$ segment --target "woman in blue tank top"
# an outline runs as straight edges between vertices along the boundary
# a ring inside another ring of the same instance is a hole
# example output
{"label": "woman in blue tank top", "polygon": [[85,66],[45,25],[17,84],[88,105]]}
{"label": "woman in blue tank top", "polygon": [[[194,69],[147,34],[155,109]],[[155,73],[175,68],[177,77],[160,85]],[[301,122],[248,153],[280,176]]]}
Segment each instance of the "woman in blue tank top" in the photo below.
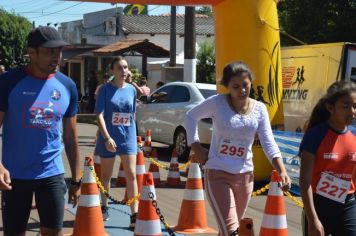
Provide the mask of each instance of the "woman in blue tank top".
{"label": "woman in blue tank top", "polygon": [[[101,158],[101,181],[105,189],[109,190],[110,186],[110,179],[111,179],[116,155],[119,155],[123,164],[126,180],[126,188],[129,199],[137,195],[138,193],[136,178],[136,156],[137,152],[136,131],[134,116],[136,109],[136,101],[137,93],[135,87],[129,83],[125,82],[129,74],[128,64],[125,58],[121,57],[117,57],[110,63],[110,68],[115,76],[114,80],[101,86],[97,98],[95,110],[96,114],[97,122],[100,132],[97,142],[97,151]],[[102,210],[104,221],[109,219],[106,195],[101,194],[102,204]],[[136,217],[138,209],[138,205],[135,201],[130,207],[132,213],[130,227],[134,227]]]}

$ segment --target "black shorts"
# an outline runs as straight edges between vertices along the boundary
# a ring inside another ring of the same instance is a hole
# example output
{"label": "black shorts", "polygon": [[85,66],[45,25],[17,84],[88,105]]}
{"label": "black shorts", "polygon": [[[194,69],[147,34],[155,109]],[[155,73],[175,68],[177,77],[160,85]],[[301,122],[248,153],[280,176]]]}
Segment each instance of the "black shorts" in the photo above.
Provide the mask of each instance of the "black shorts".
{"label": "black shorts", "polygon": [[31,210],[33,194],[35,194],[35,200],[40,220],[40,226],[43,227],[53,229],[61,229],[63,224],[65,197],[67,189],[63,174],[41,179],[27,180],[12,179],[12,190],[8,191],[2,191],[2,209],[3,229],[5,234],[10,236],[19,234],[26,231],[26,228]]}
{"label": "black shorts", "polygon": [[[315,209],[317,213],[318,217],[322,224],[324,228],[324,235],[341,236],[356,236],[356,203],[355,194],[348,194],[344,205],[314,193],[314,201]],[[306,216],[305,219],[304,235],[308,236],[308,224]]]}

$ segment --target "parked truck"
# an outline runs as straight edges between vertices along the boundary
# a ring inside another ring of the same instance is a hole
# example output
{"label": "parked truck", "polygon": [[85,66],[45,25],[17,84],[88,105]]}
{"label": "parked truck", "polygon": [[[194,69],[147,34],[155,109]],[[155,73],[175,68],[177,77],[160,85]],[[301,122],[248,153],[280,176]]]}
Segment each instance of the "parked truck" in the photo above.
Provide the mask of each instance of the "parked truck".
{"label": "parked truck", "polygon": [[290,131],[302,131],[303,127],[306,123],[314,106],[322,95],[325,94],[326,90],[333,82],[346,79],[356,81],[356,43],[346,43],[333,43],[310,45],[295,46],[289,47],[283,47],[281,51],[282,59],[283,100],[284,119],[285,125],[285,130]]}

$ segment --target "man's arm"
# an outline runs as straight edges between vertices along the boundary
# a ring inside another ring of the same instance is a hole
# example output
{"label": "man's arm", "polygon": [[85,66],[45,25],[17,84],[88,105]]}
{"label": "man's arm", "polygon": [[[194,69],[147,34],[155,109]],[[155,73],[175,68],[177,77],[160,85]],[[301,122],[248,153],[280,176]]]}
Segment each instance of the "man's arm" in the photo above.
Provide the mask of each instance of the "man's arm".
{"label": "man's arm", "polygon": [[[77,120],[76,116],[72,117],[63,117],[63,139],[65,150],[69,163],[71,171],[73,181],[78,182],[80,181],[80,160],[78,142],[77,130],[76,128]],[[74,208],[77,204],[79,199],[80,193],[79,186],[71,184],[69,191],[68,202],[73,203]]]}
{"label": "man's arm", "polygon": [[77,130],[76,126],[77,122],[77,117],[75,116],[73,117],[64,117],[63,120],[63,140],[65,148],[65,150],[69,163],[71,171],[72,176],[72,180],[77,181],[81,180],[80,179],[80,160],[78,142]]}
{"label": "man's arm", "polygon": [[[10,174],[7,169],[3,166],[1,162],[0,163],[0,189],[3,190],[11,190],[11,181]],[[5,114],[5,113],[0,111],[0,129],[2,126],[3,122]]]}

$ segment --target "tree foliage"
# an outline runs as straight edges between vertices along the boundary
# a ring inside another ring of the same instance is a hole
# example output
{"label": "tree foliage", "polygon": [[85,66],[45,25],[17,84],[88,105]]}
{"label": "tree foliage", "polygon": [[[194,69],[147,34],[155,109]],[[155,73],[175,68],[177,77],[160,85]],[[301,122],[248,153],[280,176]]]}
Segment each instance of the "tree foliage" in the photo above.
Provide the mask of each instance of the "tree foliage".
{"label": "tree foliage", "polygon": [[17,64],[22,65],[27,61],[24,58],[26,43],[27,36],[32,27],[31,23],[25,18],[14,14],[9,13],[2,9],[0,9],[0,60],[0,64],[4,64],[6,68],[10,68],[9,67],[14,60]]}
{"label": "tree foliage", "polygon": [[204,15],[211,16],[213,15],[212,10],[212,8],[207,6],[203,6],[203,7],[198,8],[195,10],[196,14],[200,14]]}
{"label": "tree foliage", "polygon": [[[304,42],[309,43],[346,42],[356,42],[356,32],[355,28],[356,24],[356,0],[287,0],[279,3],[278,5],[280,22],[281,28],[289,34],[294,36]],[[281,41],[285,45],[294,45],[299,43],[283,36]]]}
{"label": "tree foliage", "polygon": [[208,83],[215,84],[215,51],[214,42],[210,42],[206,41],[200,44],[199,45],[199,49],[197,53],[196,77],[197,82],[202,83]]}

